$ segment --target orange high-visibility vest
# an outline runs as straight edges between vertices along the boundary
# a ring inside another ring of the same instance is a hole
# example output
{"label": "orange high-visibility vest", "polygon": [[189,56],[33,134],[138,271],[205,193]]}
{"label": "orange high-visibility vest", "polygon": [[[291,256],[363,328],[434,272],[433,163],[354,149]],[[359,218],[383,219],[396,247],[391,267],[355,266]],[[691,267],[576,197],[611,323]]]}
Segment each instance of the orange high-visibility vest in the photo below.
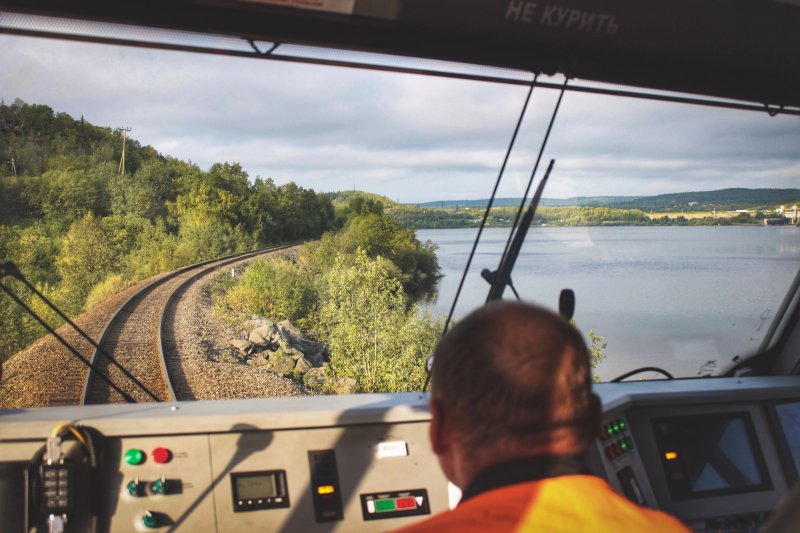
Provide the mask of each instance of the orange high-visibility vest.
{"label": "orange high-visibility vest", "polygon": [[400,530],[395,533],[502,532],[599,532],[689,533],[689,529],[676,519],[662,512],[639,506],[620,495],[603,479],[588,475],[567,475],[505,486],[476,495],[460,504],[454,509]]}

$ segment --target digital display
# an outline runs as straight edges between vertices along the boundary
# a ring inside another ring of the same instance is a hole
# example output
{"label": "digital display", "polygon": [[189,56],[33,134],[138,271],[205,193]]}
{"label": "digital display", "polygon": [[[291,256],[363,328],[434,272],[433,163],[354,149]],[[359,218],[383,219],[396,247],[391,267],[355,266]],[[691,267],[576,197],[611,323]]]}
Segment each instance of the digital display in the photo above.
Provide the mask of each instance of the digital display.
{"label": "digital display", "polygon": [[231,473],[232,495],[234,512],[244,512],[270,509],[285,508],[290,506],[286,480],[286,472],[282,470],[239,472]]}
{"label": "digital display", "polygon": [[236,479],[237,494],[240,499],[249,499],[272,498],[277,496],[276,480],[274,474],[268,475],[260,475],[256,476],[240,477]]}
{"label": "digital display", "polygon": [[749,414],[745,413],[717,414],[680,417],[659,418],[652,421],[661,461],[672,497],[677,500],[698,497],[750,492],[772,489],[762,454],[757,444]]}
{"label": "digital display", "polygon": [[800,477],[800,402],[788,402],[775,405],[775,412],[784,437],[784,449],[787,451],[788,461],[793,469],[794,477]]}

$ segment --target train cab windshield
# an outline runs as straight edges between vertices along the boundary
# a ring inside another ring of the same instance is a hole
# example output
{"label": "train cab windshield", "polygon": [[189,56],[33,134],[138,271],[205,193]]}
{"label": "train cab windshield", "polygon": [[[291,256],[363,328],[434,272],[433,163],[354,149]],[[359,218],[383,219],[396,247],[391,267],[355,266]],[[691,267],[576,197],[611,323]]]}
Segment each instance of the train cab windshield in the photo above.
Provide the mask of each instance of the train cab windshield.
{"label": "train cab windshield", "polygon": [[[403,484],[404,465],[425,445],[427,361],[444,330],[484,303],[503,275],[504,298],[531,301],[568,316],[587,340],[606,418],[591,468],[636,502],[668,510],[698,530],[719,524],[761,524],[797,475],[798,413],[794,379],[800,268],[800,107],[723,94],[682,92],[679,80],[647,88],[548,68],[539,70],[466,62],[467,51],[437,54],[390,54],[378,36],[372,53],[343,37],[346,50],[321,45],[336,40],[319,25],[325,41],[251,38],[143,19],[139,25],[117,17],[31,12],[10,2],[0,26],[0,253],[3,292],[0,296],[0,420],[34,412],[32,421],[0,431],[0,487],[40,475],[22,466],[44,442],[38,426],[98,416],[113,474],[108,486],[119,493],[101,514],[107,529],[196,527],[213,515],[218,529],[256,527],[263,516],[274,530],[373,530],[375,518],[398,518],[401,525],[457,502],[439,471]],[[166,467],[206,455],[223,461],[195,479]],[[143,514],[129,505],[172,490],[177,504]],[[677,452],[700,457],[698,465],[667,465],[662,457]],[[297,442],[303,457],[260,461],[271,448],[287,452]],[[43,519],[32,511],[12,524],[16,533]],[[714,453],[740,461],[738,470],[719,470]],[[143,403],[169,405],[173,411],[150,415],[138,410]],[[290,404],[203,402],[287,398]],[[407,502],[414,513],[394,507],[382,516],[374,506]],[[29,492],[14,503],[39,505],[33,481]],[[681,404],[710,404],[703,412],[686,411]],[[436,469],[430,452],[416,466]],[[712,443],[689,449],[690,435]],[[134,403],[116,415],[107,404]],[[125,426],[126,418],[146,425],[137,431]]]}

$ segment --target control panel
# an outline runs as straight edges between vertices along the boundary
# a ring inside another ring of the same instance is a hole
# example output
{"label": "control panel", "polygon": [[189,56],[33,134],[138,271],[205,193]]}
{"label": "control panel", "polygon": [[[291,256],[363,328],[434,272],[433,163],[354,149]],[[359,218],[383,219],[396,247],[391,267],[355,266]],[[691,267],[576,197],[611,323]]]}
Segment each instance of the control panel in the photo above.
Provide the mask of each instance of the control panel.
{"label": "control panel", "polygon": [[[65,531],[159,532],[368,531],[399,529],[458,503],[429,446],[427,395],[399,394],[178,403],[170,405],[90,406],[79,410],[85,420],[75,421],[75,408],[53,408],[0,412],[0,506],[3,533],[27,533],[62,525]],[[589,469],[635,503],[667,511],[699,531],[750,531],[763,522],[797,477],[800,455],[800,378],[784,377],[595,385],[604,407],[601,431],[589,459]],[[64,432],[59,443],[54,428],[70,427],[80,439]]]}
{"label": "control panel", "polygon": [[[21,522],[10,525],[9,533],[27,533],[31,524],[46,532],[46,511],[53,510],[64,516],[65,531],[89,531],[89,525],[76,527],[75,511],[65,495],[74,492],[96,494],[99,509],[80,508],[80,515],[92,514],[101,531],[123,532],[212,531],[256,532],[271,531],[371,531],[398,528],[449,507],[448,484],[428,443],[428,415],[423,395],[385,396],[376,406],[376,396],[350,397],[350,412],[306,409],[338,400],[325,398],[246,402],[231,402],[215,417],[195,415],[204,412],[198,402],[171,407],[139,407],[148,425],[99,416],[78,427],[95,429],[100,435],[96,452],[102,464],[91,479],[73,483],[72,465],[86,457],[77,441],[68,440],[68,462],[44,467],[44,507],[31,515],[30,525]],[[0,488],[10,487],[15,479],[34,481],[36,473],[28,471],[43,443],[39,440],[17,439],[0,429],[0,463],[13,460],[20,469],[0,479]],[[97,413],[121,409],[117,406],[89,407]],[[153,410],[163,409],[164,420],[152,419]],[[40,431],[47,435],[52,422],[42,422]],[[231,427],[230,419],[248,420]],[[28,501],[39,500],[38,491],[34,491]],[[368,402],[368,407],[360,408],[358,402]],[[14,444],[2,441],[11,436]],[[153,434],[141,434],[143,427]],[[248,406],[254,412],[242,413]]]}
{"label": "control panel", "polygon": [[113,516],[113,526],[126,526],[129,530],[144,531],[156,531],[178,526],[200,530],[215,519],[212,508],[202,504],[204,500],[212,496],[208,490],[213,481],[208,452],[207,437],[202,435],[177,435],[150,437],[124,437],[110,440],[105,451],[107,465],[117,469],[109,468],[105,473],[108,492],[107,512]]}
{"label": "control panel", "polygon": [[[680,386],[684,395],[634,395],[605,410],[603,424],[591,457],[591,468],[630,500],[638,504],[660,509],[680,518],[695,531],[754,531],[766,520],[796,477],[794,457],[800,437],[800,412],[797,390],[772,388],[765,385],[779,380],[697,380],[676,385],[666,383],[660,387]],[[641,386],[631,384],[613,391],[621,393]],[[689,395],[687,383],[698,387]],[[798,378],[786,378],[786,383],[796,383]],[[724,383],[727,390],[714,388]]]}

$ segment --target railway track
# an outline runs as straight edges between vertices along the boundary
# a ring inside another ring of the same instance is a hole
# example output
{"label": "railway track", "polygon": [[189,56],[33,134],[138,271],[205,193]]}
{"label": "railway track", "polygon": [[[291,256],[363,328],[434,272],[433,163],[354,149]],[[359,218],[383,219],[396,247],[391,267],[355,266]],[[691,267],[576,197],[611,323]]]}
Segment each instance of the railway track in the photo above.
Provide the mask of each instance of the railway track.
{"label": "railway track", "polygon": [[[113,315],[106,325],[98,341],[99,349],[95,349],[91,357],[92,368],[86,374],[79,400],[80,404],[120,403],[127,400],[117,391],[112,389],[100,373],[136,402],[159,401],[172,401],[191,397],[182,371],[178,347],[175,341],[172,326],[175,316],[175,308],[181,296],[193,283],[211,271],[262,255],[285,250],[299,243],[293,243],[250,252],[233,255],[184,267],[154,280],[129,297]],[[74,399],[70,402],[65,398],[55,398],[50,404],[63,403],[76,403]],[[117,361],[124,371],[101,354],[101,350]],[[64,392],[74,387],[59,387]],[[151,391],[151,396],[144,389]]]}

